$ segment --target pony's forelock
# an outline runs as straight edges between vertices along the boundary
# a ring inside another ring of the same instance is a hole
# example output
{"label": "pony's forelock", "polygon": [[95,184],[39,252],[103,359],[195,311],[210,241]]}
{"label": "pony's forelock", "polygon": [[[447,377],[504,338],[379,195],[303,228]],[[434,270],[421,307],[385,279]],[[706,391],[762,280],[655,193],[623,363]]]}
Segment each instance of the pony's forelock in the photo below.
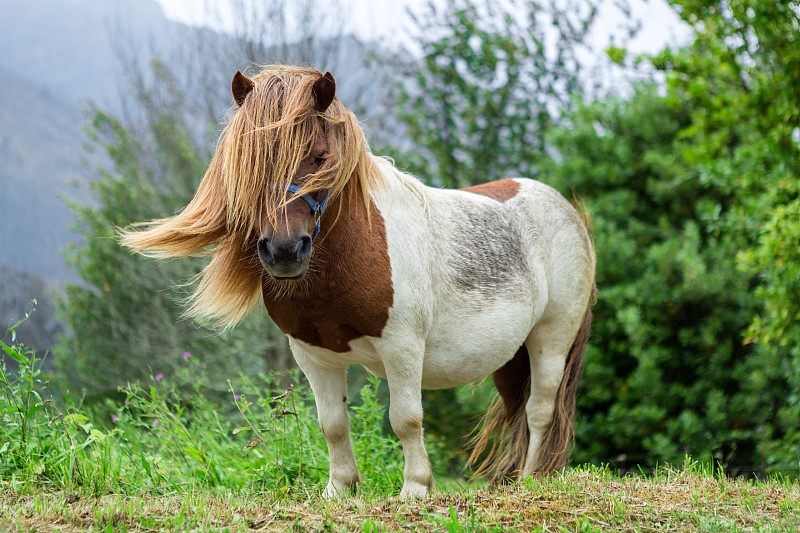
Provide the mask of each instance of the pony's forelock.
{"label": "pony's forelock", "polygon": [[228,231],[237,233],[250,231],[262,218],[274,225],[280,211],[294,198],[287,193],[286,187],[296,175],[302,160],[310,155],[315,141],[321,134],[328,142],[326,161],[318,171],[305,177],[298,194],[328,191],[333,199],[342,195],[351,177],[369,179],[369,170],[364,168],[367,152],[366,140],[354,116],[336,98],[322,114],[314,108],[312,87],[321,75],[317,70],[299,67],[268,66],[253,77],[255,87],[223,132],[215,159],[220,158],[222,178],[226,190]]}
{"label": "pony's forelock", "polygon": [[275,226],[279,213],[293,198],[287,191],[287,186],[296,175],[303,159],[310,155],[318,135],[323,134],[328,144],[326,161],[317,172],[304,177],[297,195],[326,190],[340,211],[327,216],[326,228],[330,229],[351,202],[369,202],[369,191],[378,185],[380,173],[374,166],[364,134],[354,115],[335,98],[323,113],[315,109],[312,86],[323,74],[311,68],[274,65],[265,67],[252,77],[254,87],[223,129],[215,154],[193,200],[179,215],[147,223],[144,230],[131,229],[121,232],[123,244],[140,253],[163,258],[185,255],[212,255],[210,263],[192,282],[195,288],[188,300],[187,316],[198,318],[224,329],[232,327],[247,314],[260,295],[263,270],[256,255],[255,242],[266,221]]}

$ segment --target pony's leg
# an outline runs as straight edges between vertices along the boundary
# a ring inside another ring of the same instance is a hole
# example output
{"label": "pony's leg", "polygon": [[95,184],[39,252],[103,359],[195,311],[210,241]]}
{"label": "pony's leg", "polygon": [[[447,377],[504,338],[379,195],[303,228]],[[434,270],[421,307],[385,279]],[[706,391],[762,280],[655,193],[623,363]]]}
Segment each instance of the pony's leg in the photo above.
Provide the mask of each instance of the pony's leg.
{"label": "pony's leg", "polygon": [[[540,449],[543,438],[550,427],[555,412],[557,393],[564,374],[566,359],[580,324],[573,321],[545,318],[535,326],[525,343],[530,358],[531,372],[530,394],[526,404],[526,411],[530,440],[522,474],[527,475],[543,470],[542,465],[549,463],[543,455],[559,453],[557,451]],[[572,431],[569,427],[565,431]]]}
{"label": "pony's leg", "polygon": [[359,482],[360,478],[355,460],[349,428],[349,417],[347,411],[347,399],[346,366],[334,368],[321,365],[302,351],[293,346],[293,353],[298,364],[308,380],[314,393],[317,407],[319,422],[328,446],[330,475],[328,484],[322,495],[327,498],[343,496]]}
{"label": "pony's leg", "polygon": [[402,444],[405,462],[404,473],[404,482],[400,497],[404,499],[425,497],[429,490],[433,489],[432,471],[423,441],[423,413],[421,395],[422,369],[422,354],[417,357],[396,357],[383,359],[390,392],[390,405],[389,414],[392,427]]}

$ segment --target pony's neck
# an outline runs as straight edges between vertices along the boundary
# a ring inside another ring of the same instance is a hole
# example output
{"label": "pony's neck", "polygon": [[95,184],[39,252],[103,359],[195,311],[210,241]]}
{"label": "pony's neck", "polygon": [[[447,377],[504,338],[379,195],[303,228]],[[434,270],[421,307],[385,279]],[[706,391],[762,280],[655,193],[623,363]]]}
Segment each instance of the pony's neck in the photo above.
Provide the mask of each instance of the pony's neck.
{"label": "pony's neck", "polygon": [[349,351],[349,341],[364,336],[380,336],[388,318],[388,312],[393,303],[392,271],[388,251],[384,219],[370,198],[366,203],[358,190],[335,199],[323,217],[321,233],[315,245],[307,275],[300,281],[290,285],[276,284],[265,272],[262,284],[262,291],[265,305],[272,319],[284,333],[315,346],[320,346],[338,352]]}

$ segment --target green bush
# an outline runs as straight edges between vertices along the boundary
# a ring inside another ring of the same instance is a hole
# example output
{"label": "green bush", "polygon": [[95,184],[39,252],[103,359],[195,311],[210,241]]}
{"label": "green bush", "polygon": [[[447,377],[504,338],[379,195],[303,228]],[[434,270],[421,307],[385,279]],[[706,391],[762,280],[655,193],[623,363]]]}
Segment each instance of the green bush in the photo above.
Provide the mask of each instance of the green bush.
{"label": "green bush", "polygon": [[702,461],[718,461],[731,473],[758,469],[761,463],[758,447],[763,409],[753,401],[744,379],[753,369],[755,349],[742,343],[742,334],[754,309],[748,279],[741,275],[733,258],[746,242],[741,235],[718,232],[708,218],[718,202],[726,202],[724,191],[702,180],[697,170],[680,158],[679,135],[689,122],[687,108],[659,95],[654,84],[639,85],[629,102],[613,98],[583,106],[571,118],[571,126],[555,132],[551,138],[563,161],[553,162],[547,174],[550,183],[565,191],[579,191],[591,215],[597,254],[598,298],[582,390],[578,400],[576,461],[609,462],[621,468],[652,468],[657,464],[679,464],[687,453]]}

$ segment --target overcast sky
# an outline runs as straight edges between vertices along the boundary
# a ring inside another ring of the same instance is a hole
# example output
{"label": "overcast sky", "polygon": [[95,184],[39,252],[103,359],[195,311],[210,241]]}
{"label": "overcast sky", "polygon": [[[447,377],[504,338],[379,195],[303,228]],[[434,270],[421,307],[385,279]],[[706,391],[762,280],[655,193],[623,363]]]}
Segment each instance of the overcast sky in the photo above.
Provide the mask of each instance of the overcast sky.
{"label": "overcast sky", "polygon": [[[407,45],[410,24],[407,9],[417,9],[426,4],[428,0],[346,0],[351,7],[348,11],[347,22],[353,33],[365,39],[377,40],[389,45],[397,43]],[[664,0],[628,0],[634,15],[642,24],[642,29],[628,47],[633,52],[656,52],[668,44],[672,45],[683,44],[690,34]],[[230,18],[226,21],[210,20],[204,5],[207,0],[158,0],[168,18],[191,25],[211,26],[223,30],[230,29],[233,22]],[[618,31],[624,16],[613,5],[615,0],[604,0],[593,39],[599,50],[605,49],[614,33]],[[319,6],[329,6],[329,2],[321,0]],[[216,4],[224,4],[225,0],[219,0]]]}

